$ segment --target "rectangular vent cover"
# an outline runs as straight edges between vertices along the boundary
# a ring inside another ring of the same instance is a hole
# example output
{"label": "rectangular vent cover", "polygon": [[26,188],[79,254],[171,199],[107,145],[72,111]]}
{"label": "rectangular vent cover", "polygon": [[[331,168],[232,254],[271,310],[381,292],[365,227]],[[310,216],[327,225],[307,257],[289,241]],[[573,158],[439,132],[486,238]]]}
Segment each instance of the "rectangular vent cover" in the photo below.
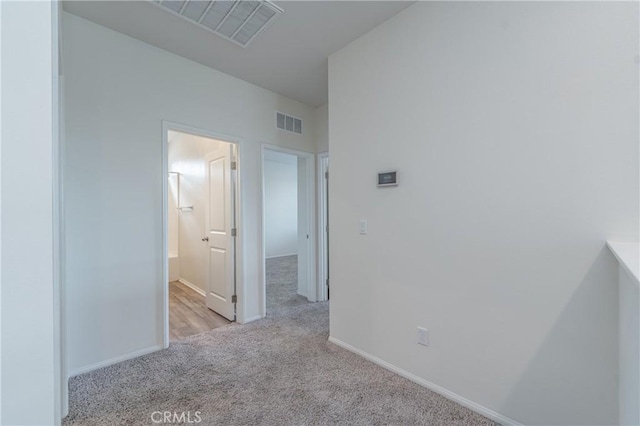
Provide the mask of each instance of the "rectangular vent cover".
{"label": "rectangular vent cover", "polygon": [[242,46],[246,47],[284,11],[270,1],[264,0],[217,0],[213,1],[201,0],[152,0],[155,4],[219,36]]}
{"label": "rectangular vent cover", "polygon": [[299,134],[302,134],[302,119],[279,112],[276,112],[276,127],[279,129]]}

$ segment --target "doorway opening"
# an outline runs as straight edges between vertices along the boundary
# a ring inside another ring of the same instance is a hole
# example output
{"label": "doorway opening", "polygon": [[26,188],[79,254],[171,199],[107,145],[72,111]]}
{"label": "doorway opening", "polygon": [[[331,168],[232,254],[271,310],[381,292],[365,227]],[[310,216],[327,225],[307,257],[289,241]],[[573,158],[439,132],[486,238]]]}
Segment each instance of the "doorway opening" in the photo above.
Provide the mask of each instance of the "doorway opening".
{"label": "doorway opening", "polygon": [[165,234],[166,266],[165,347],[171,341],[213,329],[235,321],[237,300],[236,263],[236,246],[238,207],[238,159],[236,143],[202,131],[165,123],[163,130],[166,139],[165,150],[166,183],[165,188]]}
{"label": "doorway opening", "polygon": [[289,307],[317,301],[315,243],[314,154],[272,146],[264,145],[262,159],[263,185],[263,223],[264,293],[263,316],[285,310]]}

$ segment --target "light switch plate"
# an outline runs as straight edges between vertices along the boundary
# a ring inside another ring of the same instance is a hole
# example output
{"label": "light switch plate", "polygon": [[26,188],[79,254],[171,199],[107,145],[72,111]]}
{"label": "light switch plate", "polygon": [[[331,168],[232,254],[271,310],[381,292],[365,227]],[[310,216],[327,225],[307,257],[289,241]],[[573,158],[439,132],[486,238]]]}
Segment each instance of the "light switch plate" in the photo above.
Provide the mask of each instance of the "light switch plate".
{"label": "light switch plate", "polygon": [[359,233],[363,235],[367,234],[368,232],[368,223],[366,219],[361,219],[359,225]]}

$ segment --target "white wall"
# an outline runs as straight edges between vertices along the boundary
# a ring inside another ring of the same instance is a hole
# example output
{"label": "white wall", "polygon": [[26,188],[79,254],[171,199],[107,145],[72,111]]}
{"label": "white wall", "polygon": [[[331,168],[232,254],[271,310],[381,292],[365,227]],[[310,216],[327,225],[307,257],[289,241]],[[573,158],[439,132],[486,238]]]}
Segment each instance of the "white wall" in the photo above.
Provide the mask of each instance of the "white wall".
{"label": "white wall", "polygon": [[[169,173],[168,180],[168,209],[167,216],[168,238],[168,253],[169,257],[177,257],[179,253],[179,236],[180,216],[178,208],[179,206],[179,188],[180,178],[178,172],[174,173]],[[171,166],[169,166],[169,170],[171,170]]]}
{"label": "white wall", "polygon": [[624,266],[620,265],[619,270],[619,353],[619,395],[620,399],[619,410],[619,425],[640,425],[640,413],[639,409],[640,399],[640,371],[639,367],[640,361],[640,294],[638,286],[638,281],[631,276]]}
{"label": "white wall", "polygon": [[[616,262],[605,247],[606,239],[638,240],[638,113],[638,3],[419,2],[330,57],[329,73],[331,177],[330,198],[331,232],[331,336],[485,407],[526,424],[615,424],[618,419],[618,309]],[[398,169],[399,187],[377,189],[376,171]],[[416,345],[416,326],[429,328],[430,347]],[[368,218],[369,235],[358,235],[358,220]]]}
{"label": "white wall", "polygon": [[327,152],[329,149],[329,134],[328,111],[328,104],[324,105],[316,108],[315,113],[315,128],[316,152],[319,153]]}
{"label": "white wall", "polygon": [[63,31],[66,88],[66,142],[67,156],[65,169],[67,262],[68,350],[70,372],[75,373],[157,348],[163,343],[162,210],[163,182],[161,121],[166,120],[231,136],[241,139],[239,157],[242,213],[239,234],[242,251],[240,279],[246,287],[239,290],[238,317],[240,322],[259,317],[261,304],[262,255],[261,228],[261,142],[312,152],[315,148],[313,134],[298,135],[277,130],[274,122],[276,109],[300,117],[313,128],[314,109],[94,24],[65,13]]}
{"label": "white wall", "polygon": [[57,144],[57,89],[58,79],[57,56],[57,4],[49,2],[0,2],[1,54],[1,121],[0,202],[2,206],[0,254],[0,278],[2,282],[1,315],[1,423],[8,425],[36,424],[57,424],[60,420],[60,378],[59,311],[56,303],[59,283],[54,277],[54,196]]}
{"label": "white wall", "polygon": [[207,179],[207,169],[205,161],[205,155],[215,150],[221,142],[216,140],[178,132],[170,132],[168,151],[169,170],[180,173],[180,194],[179,207],[193,206],[193,211],[179,211],[179,262],[180,277],[204,291],[207,289],[207,272],[209,264],[207,246],[201,239],[207,234],[206,229],[206,209],[208,184]]}
{"label": "white wall", "polygon": [[293,255],[298,254],[298,193],[297,182],[298,176],[297,159],[294,155],[266,150],[265,155],[264,169],[265,213],[265,258]]}

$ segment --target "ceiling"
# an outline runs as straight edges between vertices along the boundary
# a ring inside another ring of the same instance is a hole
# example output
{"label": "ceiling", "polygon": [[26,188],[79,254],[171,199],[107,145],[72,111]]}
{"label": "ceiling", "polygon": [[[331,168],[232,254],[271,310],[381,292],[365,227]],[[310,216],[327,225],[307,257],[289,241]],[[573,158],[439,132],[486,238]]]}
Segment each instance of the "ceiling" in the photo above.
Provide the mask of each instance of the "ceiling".
{"label": "ceiling", "polygon": [[150,44],[314,107],[327,104],[328,74],[328,56],[406,8],[414,2],[400,1],[274,1],[285,12],[247,47],[243,48],[164,10],[148,1],[64,1],[64,10]]}

